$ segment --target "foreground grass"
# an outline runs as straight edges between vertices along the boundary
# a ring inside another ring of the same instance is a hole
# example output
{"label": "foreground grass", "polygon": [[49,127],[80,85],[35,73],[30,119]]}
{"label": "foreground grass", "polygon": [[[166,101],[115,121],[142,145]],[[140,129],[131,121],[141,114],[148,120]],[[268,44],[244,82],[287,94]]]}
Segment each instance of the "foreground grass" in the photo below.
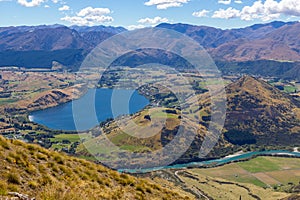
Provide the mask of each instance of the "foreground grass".
{"label": "foreground grass", "polygon": [[7,140],[0,136],[0,197],[7,196],[8,192],[17,192],[29,195],[37,199],[52,200],[57,200],[108,199],[190,199],[177,193],[145,179],[140,179],[124,174],[120,174],[103,166],[81,159],[72,157],[44,149],[36,145],[27,144],[16,140]]}

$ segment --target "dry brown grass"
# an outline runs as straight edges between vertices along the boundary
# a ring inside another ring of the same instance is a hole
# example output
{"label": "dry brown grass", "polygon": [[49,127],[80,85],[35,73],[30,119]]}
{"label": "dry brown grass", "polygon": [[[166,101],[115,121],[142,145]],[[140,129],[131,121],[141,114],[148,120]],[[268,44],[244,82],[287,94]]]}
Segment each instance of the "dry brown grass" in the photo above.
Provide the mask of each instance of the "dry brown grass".
{"label": "dry brown grass", "polygon": [[139,179],[126,174],[122,174],[91,162],[46,150],[38,146],[29,144],[14,140],[7,140],[0,136],[0,196],[8,193],[14,191],[27,194],[38,199],[51,200],[63,200],[102,199],[184,199],[186,198],[170,190],[160,186],[149,180]]}

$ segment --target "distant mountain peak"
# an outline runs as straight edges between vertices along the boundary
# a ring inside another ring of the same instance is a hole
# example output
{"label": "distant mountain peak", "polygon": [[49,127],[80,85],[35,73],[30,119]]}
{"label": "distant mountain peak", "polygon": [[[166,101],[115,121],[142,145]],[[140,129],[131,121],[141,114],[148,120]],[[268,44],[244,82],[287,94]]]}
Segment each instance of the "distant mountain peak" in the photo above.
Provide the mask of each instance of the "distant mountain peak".
{"label": "distant mountain peak", "polygon": [[263,24],[255,24],[249,27],[252,28],[254,30],[256,30],[260,28],[269,26],[277,29],[278,28],[279,28],[285,25],[293,25],[297,23],[300,23],[296,21],[292,22],[275,21],[269,23]]}

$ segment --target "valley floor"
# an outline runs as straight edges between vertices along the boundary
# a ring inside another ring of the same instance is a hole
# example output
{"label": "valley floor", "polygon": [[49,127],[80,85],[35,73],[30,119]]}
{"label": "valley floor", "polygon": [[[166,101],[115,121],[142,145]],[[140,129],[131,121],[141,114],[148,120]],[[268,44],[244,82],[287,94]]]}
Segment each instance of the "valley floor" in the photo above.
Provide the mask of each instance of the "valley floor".
{"label": "valley floor", "polygon": [[294,193],[296,194],[294,198],[299,200],[300,196],[297,197],[297,192],[299,195],[300,167],[300,159],[294,158],[270,157],[258,157],[251,160],[243,162],[233,163],[219,167],[205,169],[205,168],[184,169],[178,170],[164,170],[150,173],[150,177],[160,177],[171,181],[181,186],[186,191],[188,191],[193,194],[199,199],[244,199],[260,199],[262,200],[287,199]]}

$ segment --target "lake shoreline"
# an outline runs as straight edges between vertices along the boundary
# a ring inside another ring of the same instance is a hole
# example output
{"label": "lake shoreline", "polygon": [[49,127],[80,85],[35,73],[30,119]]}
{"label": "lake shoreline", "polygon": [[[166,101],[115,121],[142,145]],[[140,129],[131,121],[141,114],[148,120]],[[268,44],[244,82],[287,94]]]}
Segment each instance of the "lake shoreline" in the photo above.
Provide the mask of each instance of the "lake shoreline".
{"label": "lake shoreline", "polygon": [[85,94],[78,99],[45,109],[36,111],[29,113],[28,118],[30,121],[44,126],[55,131],[56,130],[61,130],[70,132],[79,131],[81,132],[90,130],[99,125],[99,124],[117,116],[133,114],[142,110],[149,104],[149,100],[143,95],[139,94],[137,90],[116,89],[104,88],[93,88],[88,90]]}

